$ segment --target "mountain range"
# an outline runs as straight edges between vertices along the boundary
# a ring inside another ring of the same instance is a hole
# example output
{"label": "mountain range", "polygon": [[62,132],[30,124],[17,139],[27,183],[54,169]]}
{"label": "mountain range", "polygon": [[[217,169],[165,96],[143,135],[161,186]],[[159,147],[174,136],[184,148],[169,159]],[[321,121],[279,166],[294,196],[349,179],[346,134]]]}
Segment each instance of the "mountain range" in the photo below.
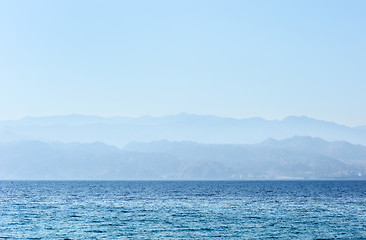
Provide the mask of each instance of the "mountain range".
{"label": "mountain range", "polygon": [[288,117],[282,120],[267,120],[260,118],[237,119],[181,113],[177,115],[158,117],[145,116],[137,118],[119,117],[106,118],[94,116],[75,115],[43,117],[26,117],[22,119],[9,121],[0,121],[0,179],[109,180],[255,180],[284,179],[366,179],[366,131],[366,126],[350,127],[327,121],[318,120],[306,117]]}
{"label": "mountain range", "polygon": [[231,144],[204,144],[186,141],[180,142],[161,141],[146,143],[136,142],[128,144],[122,149],[102,143],[61,143],[57,142],[49,143],[37,141],[24,141],[0,144],[0,179],[6,179],[17,180],[21,179],[40,180],[235,180],[326,179],[366,179],[366,147],[342,142],[329,142],[318,138],[306,137],[294,137],[289,139],[279,140],[270,139],[258,144],[247,144],[243,145]]}
{"label": "mountain range", "polygon": [[139,118],[117,117],[104,118],[100,117],[77,115],[42,117],[26,117],[20,120],[0,121],[0,142],[9,142],[18,140],[37,140],[47,142],[55,141],[67,143],[72,142],[90,143],[98,141],[111,145],[122,147],[131,142],[136,141],[146,142],[163,140],[176,141],[191,141],[208,144],[253,144],[262,142],[269,138],[280,139],[290,138],[294,136],[304,136],[317,137],[329,141],[346,141],[353,144],[366,145],[366,126],[350,127],[332,122],[314,119],[303,116],[299,117],[293,116],[280,120],[267,120],[260,118],[251,118],[239,119],[181,113],[176,115],[159,117],[144,116]]}

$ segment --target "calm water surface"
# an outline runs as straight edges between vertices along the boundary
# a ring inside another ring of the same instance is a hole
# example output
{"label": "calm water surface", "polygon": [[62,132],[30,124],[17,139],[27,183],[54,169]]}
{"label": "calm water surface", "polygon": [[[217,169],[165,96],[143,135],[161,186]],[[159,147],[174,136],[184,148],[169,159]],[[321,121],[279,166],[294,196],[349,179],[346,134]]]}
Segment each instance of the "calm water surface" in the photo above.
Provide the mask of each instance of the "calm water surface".
{"label": "calm water surface", "polygon": [[216,239],[362,239],[366,239],[366,181],[240,181],[236,182],[224,181],[150,181],[30,181],[0,181],[0,239]]}

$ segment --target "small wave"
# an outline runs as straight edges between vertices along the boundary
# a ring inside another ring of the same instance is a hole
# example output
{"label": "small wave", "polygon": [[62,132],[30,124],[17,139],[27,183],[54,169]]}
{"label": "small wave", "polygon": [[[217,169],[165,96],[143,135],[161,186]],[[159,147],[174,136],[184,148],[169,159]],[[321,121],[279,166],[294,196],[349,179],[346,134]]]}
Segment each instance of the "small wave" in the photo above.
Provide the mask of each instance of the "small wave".
{"label": "small wave", "polygon": [[92,233],[103,233],[106,231],[98,230],[88,230],[85,232]]}

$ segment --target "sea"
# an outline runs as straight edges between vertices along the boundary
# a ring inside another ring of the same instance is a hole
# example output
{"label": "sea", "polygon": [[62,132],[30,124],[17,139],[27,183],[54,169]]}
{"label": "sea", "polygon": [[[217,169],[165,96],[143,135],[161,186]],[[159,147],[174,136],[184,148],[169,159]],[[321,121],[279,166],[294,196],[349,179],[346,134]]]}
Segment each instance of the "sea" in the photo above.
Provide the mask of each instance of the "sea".
{"label": "sea", "polygon": [[0,239],[206,239],[366,239],[366,181],[0,181]]}

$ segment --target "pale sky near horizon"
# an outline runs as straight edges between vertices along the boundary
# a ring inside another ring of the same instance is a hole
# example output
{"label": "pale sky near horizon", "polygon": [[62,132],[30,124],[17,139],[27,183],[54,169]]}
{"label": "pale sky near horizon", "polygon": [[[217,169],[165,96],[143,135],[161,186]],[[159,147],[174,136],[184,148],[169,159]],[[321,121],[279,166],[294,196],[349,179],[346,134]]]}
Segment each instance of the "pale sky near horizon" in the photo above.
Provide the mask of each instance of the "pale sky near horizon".
{"label": "pale sky near horizon", "polygon": [[280,119],[292,115],[304,115],[314,118],[342,123],[351,126],[366,125],[366,1],[309,0],[297,1],[233,1],[161,0],[151,1],[77,1],[1,0],[0,5],[0,120],[20,118],[29,115],[34,116],[76,114],[107,116],[139,116],[147,114],[157,116],[174,114],[182,112],[242,118],[251,117],[262,117],[268,119]]}

